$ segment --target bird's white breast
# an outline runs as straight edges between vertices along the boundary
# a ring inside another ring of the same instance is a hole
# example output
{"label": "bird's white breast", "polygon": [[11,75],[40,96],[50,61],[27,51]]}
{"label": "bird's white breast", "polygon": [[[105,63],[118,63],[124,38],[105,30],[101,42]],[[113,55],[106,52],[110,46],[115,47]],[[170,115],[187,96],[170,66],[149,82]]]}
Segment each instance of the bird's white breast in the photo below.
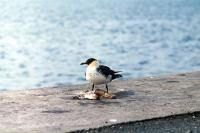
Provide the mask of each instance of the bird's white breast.
{"label": "bird's white breast", "polygon": [[86,72],[86,80],[87,80],[92,83],[96,85],[100,84],[104,84],[110,82],[111,80],[111,76],[110,74],[107,78],[96,70],[96,67],[94,67],[88,66]]}

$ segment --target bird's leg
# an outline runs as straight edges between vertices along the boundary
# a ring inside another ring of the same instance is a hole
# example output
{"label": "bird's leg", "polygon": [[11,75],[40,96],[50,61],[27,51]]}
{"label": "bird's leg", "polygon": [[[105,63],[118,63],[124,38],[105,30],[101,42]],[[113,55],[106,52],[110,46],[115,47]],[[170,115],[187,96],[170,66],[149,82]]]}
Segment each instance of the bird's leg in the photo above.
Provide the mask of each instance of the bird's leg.
{"label": "bird's leg", "polygon": [[92,92],[94,88],[94,83],[92,86]]}
{"label": "bird's leg", "polygon": [[107,94],[108,92],[108,87],[106,83]]}

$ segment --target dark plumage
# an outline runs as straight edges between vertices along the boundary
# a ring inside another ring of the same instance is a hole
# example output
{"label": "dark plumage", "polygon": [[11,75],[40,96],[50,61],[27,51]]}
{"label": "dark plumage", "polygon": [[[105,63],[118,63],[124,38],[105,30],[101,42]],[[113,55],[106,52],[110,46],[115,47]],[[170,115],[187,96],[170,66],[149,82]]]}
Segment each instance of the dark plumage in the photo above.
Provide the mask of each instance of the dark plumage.
{"label": "dark plumage", "polygon": [[121,71],[115,71],[106,66],[102,65],[98,65],[100,66],[97,68],[97,71],[106,77],[107,78],[110,74],[112,76],[112,80],[118,78],[123,76],[120,74],[116,74]]}
{"label": "dark plumage", "polygon": [[80,64],[81,65],[87,64],[88,65],[94,61],[96,61],[96,59],[92,58],[90,58],[86,60],[87,61]]}

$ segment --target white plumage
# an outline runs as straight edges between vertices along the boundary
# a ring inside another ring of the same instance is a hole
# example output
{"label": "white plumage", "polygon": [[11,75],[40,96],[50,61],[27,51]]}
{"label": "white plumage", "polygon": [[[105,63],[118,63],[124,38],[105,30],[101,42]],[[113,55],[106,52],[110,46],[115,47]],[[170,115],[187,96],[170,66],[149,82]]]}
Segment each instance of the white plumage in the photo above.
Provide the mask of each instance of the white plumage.
{"label": "white plumage", "polygon": [[110,75],[109,74],[106,78],[104,75],[97,71],[97,69],[98,65],[97,67],[93,66],[91,66],[89,65],[86,70],[86,80],[90,81],[88,82],[95,84],[93,85],[106,84],[110,82],[111,82],[112,76]]}

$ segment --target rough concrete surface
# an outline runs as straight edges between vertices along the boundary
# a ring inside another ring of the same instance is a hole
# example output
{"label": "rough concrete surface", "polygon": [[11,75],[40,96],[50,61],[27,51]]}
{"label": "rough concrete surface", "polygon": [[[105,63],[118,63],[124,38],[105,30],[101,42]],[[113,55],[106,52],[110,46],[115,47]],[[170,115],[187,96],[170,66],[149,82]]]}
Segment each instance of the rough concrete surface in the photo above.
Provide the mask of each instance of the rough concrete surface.
{"label": "rough concrete surface", "polygon": [[[69,86],[44,88],[31,90],[11,91],[0,92],[0,132],[9,133],[42,133],[46,132],[51,133],[62,133],[77,130],[102,127],[103,126],[115,124],[163,117],[180,114],[189,113],[200,111],[200,72],[193,72],[191,73],[179,74],[160,77],[149,77],[124,81],[118,81],[112,82],[109,86],[109,90],[116,94],[117,99],[86,100],[73,100],[72,97],[80,93],[80,91],[90,89],[88,84],[86,85]],[[97,88],[104,88],[104,86],[97,86]]]}

